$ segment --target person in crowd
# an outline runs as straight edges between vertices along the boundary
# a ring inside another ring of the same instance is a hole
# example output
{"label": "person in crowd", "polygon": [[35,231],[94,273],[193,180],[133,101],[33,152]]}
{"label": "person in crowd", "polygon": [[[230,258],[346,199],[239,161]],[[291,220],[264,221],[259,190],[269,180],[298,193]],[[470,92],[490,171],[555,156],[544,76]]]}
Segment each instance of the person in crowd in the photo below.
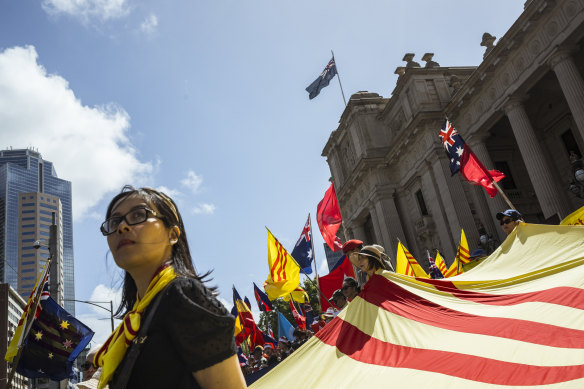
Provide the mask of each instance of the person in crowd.
{"label": "person in crowd", "polygon": [[347,299],[349,301],[351,301],[360,293],[361,289],[357,282],[354,278],[350,277],[348,277],[344,279],[341,290],[344,295]]}
{"label": "person in crowd", "polygon": [[283,360],[291,354],[292,350],[290,346],[290,341],[285,337],[280,337],[278,341],[278,347],[280,351],[280,360]]}
{"label": "person in crowd", "polygon": [[387,265],[383,259],[384,251],[380,250],[378,245],[371,245],[367,246],[364,246],[360,251],[358,255],[358,266],[360,270],[367,274],[368,279],[374,274],[380,271],[385,270],[391,270],[386,267]]}
{"label": "person in crowd", "polygon": [[347,304],[347,300],[341,289],[338,289],[334,291],[332,296],[329,300],[329,302],[331,302],[340,310],[342,310]]}
{"label": "person in crowd", "polygon": [[214,289],[205,285],[206,274],[198,275],[193,265],[183,221],[174,201],[162,192],[151,188],[136,189],[127,185],[109,204],[101,229],[117,266],[125,271],[121,303],[116,314],[123,320],[95,356],[94,363],[103,368],[99,385],[100,389],[106,384],[113,388],[125,384],[125,388],[246,388],[237,357],[234,339],[234,318],[216,297]]}
{"label": "person in crowd", "polygon": [[264,358],[266,359],[266,363],[268,367],[276,365],[279,362],[277,353],[275,351],[272,344],[267,342],[264,346]]}
{"label": "person in crowd", "polygon": [[321,315],[321,319],[324,320],[325,324],[330,322],[330,321],[340,312],[332,307],[330,307]]}
{"label": "person in crowd", "polygon": [[354,239],[353,239],[346,241],[342,246],[342,250],[343,254],[345,254],[354,265],[357,266],[356,260],[357,262],[356,256],[359,252],[363,246],[363,242],[360,240]]}
{"label": "person in crowd", "polygon": [[259,345],[257,345],[251,355],[250,365],[252,366],[252,371],[255,372],[260,370],[264,367],[265,367],[267,361],[264,357],[264,347]]}
{"label": "person in crowd", "polygon": [[101,374],[101,368],[98,368],[94,365],[93,360],[97,351],[103,346],[101,345],[97,345],[91,349],[87,355],[85,362],[81,365],[81,369],[83,374],[83,382],[78,383],[76,386],[79,389],[97,389],[99,381]]}
{"label": "person in crowd", "polygon": [[496,217],[500,222],[501,227],[507,236],[511,233],[519,223],[524,222],[522,215],[518,211],[514,209],[509,209],[498,213],[497,212]]}
{"label": "person in crowd", "polygon": [[462,265],[463,271],[466,272],[470,270],[476,266],[489,256],[488,255],[487,253],[484,249],[480,248],[478,248],[474,250],[473,251],[469,257],[470,262],[467,263]]}
{"label": "person in crowd", "polygon": [[296,339],[292,344],[292,348],[295,350],[302,346],[309,338],[310,336],[309,331],[298,328],[295,328],[293,335]]}

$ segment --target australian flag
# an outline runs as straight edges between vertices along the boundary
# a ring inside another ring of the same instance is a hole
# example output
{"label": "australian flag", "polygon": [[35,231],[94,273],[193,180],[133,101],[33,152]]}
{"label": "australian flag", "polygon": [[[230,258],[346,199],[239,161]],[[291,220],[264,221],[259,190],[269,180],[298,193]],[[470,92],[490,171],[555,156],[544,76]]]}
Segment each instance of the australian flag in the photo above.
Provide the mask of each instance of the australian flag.
{"label": "australian flag", "polygon": [[306,274],[311,274],[312,271],[311,266],[314,256],[312,244],[312,236],[310,219],[310,215],[309,213],[307,221],[301,233],[301,235],[294,248],[292,251],[291,256],[296,260],[298,264]]}
{"label": "australian flag", "polygon": [[449,160],[451,174],[453,175],[460,171],[461,175],[468,181],[483,186],[492,199],[496,194],[497,190],[493,183],[499,181],[506,176],[497,170],[487,170],[483,164],[478,159],[469,146],[467,145],[449,120],[446,120],[439,134]]}
{"label": "australian flag", "polygon": [[73,364],[76,358],[92,339],[94,332],[63,309],[43,290],[39,306],[41,307],[40,313],[34,321],[26,339],[24,347],[16,371],[25,377],[34,378],[48,378],[52,380],[59,381],[73,376]]}
{"label": "australian flag", "polygon": [[312,99],[318,95],[323,88],[329,85],[331,79],[337,74],[337,70],[335,62],[333,57],[329,62],[319,77],[305,89],[309,94],[309,99]]}

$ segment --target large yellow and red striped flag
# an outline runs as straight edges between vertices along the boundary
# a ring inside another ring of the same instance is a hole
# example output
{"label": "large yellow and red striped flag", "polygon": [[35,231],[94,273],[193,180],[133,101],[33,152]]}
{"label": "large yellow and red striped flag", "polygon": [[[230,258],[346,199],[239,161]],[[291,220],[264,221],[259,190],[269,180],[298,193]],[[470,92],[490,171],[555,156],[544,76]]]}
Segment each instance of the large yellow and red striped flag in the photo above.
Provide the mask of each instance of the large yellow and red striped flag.
{"label": "large yellow and red striped flag", "polygon": [[[362,292],[344,310],[298,350],[253,384],[252,389],[277,388],[293,382],[295,387],[327,388],[373,388],[396,387],[444,389],[491,388],[541,388],[552,389],[584,387],[584,253],[582,246],[583,227],[538,225],[521,223],[496,251],[470,272],[448,279],[435,280],[414,278],[386,271],[373,275],[364,286]],[[314,361],[327,368],[314,369]]]}
{"label": "large yellow and red striped flag", "polygon": [[464,272],[462,265],[470,262],[470,254],[467,240],[465,235],[464,230],[461,230],[461,236],[459,244],[457,250],[456,256],[453,262],[449,268],[446,274],[444,274],[445,278],[451,277],[460,274]]}
{"label": "large yellow and red striped flag", "polygon": [[438,251],[436,252],[435,263],[442,275],[444,275],[447,273],[447,269],[446,264],[441,256]]}
{"label": "large yellow and red striped flag", "polygon": [[267,242],[268,248],[268,258],[269,274],[267,279],[264,284],[264,289],[270,300],[274,300],[279,297],[288,295],[295,291],[299,284],[299,275],[300,269],[295,261],[277,239],[273,235],[268,229],[268,238]]}
{"label": "large yellow and red striped flag", "polygon": [[401,274],[408,275],[414,277],[430,278],[429,276],[419,264],[413,256],[405,247],[399,240],[398,245],[396,257],[396,272]]}

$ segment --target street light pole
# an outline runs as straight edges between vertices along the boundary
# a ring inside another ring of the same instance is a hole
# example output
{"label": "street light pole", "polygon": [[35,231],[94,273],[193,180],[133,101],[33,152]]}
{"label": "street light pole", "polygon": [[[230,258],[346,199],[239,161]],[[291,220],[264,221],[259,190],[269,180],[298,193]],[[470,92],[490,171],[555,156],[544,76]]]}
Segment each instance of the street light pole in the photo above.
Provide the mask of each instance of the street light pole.
{"label": "street light pole", "polygon": [[[109,312],[110,314],[111,326],[111,330],[113,333],[114,329],[114,325],[113,306],[113,302],[112,300],[104,302],[100,301],[89,301],[83,300],[69,299],[64,300],[66,301],[70,301],[84,303],[93,305],[103,309]],[[103,306],[97,304],[109,304],[110,308],[109,309]]]}

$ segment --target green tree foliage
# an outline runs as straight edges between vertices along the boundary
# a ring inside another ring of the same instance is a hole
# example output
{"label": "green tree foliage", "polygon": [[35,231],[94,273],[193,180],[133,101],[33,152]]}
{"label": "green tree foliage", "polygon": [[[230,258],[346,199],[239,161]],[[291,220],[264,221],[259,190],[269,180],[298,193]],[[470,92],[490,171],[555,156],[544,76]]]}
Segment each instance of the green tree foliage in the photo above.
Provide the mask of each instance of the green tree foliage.
{"label": "green tree foliage", "polygon": [[[290,309],[289,303],[280,298],[279,298],[271,302],[275,310],[271,312],[261,312],[258,322],[259,327],[263,332],[267,331],[268,320],[276,337],[277,335],[278,328],[277,313],[278,311],[282,313],[292,325],[296,326],[293,316]],[[304,276],[304,279],[300,286],[307,292],[314,315],[320,315],[321,311],[320,306],[320,301],[316,287],[316,282],[314,278],[310,280]]]}

